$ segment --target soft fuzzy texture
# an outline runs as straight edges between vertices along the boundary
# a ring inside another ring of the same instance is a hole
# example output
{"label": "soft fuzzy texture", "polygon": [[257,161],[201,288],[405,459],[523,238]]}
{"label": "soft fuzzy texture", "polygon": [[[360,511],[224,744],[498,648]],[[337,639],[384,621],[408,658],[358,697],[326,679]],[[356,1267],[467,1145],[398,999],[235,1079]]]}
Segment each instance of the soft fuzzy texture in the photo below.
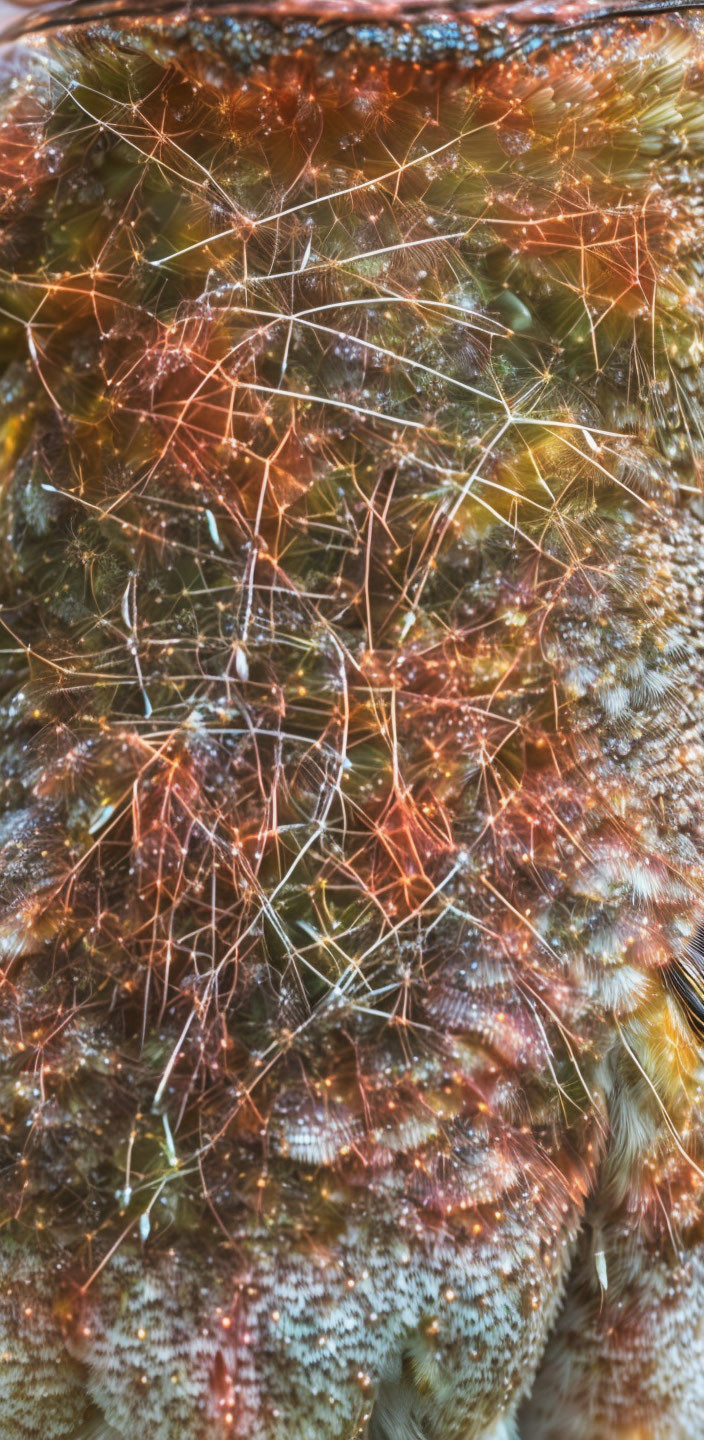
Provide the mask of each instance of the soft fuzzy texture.
{"label": "soft fuzzy texture", "polygon": [[704,511],[699,495],[704,446],[704,23],[697,12],[583,22],[519,7],[509,17],[328,18],[202,13],[48,28],[7,53],[0,134],[0,298],[4,813],[2,819],[4,1229],[0,1235],[3,1440],[75,1440],[80,1432],[157,1440],[637,1440],[704,1437],[704,1147],[702,1143]]}

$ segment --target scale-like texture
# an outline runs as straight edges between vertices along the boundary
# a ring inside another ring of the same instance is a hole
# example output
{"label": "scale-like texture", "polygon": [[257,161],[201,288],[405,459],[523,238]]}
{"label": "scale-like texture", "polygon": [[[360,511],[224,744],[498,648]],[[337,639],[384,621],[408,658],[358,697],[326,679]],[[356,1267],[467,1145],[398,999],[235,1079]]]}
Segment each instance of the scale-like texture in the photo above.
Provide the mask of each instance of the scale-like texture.
{"label": "scale-like texture", "polygon": [[0,378],[4,807],[0,820],[3,984],[3,1306],[26,1317],[0,1356],[2,1436],[75,1440],[79,1433],[166,1440],[685,1440],[704,1436],[703,854],[704,508],[698,496],[704,452],[704,25],[697,12],[558,26],[520,6],[520,18],[322,21],[222,13],[111,20],[38,32],[6,56],[0,124]]}

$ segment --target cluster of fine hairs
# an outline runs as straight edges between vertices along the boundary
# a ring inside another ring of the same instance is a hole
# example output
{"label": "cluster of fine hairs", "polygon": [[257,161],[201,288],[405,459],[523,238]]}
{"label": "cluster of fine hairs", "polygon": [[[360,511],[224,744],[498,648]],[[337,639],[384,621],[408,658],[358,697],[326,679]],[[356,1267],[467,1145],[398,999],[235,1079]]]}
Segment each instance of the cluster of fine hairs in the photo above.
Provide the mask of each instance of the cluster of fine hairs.
{"label": "cluster of fine hairs", "polygon": [[[602,1155],[608,1205],[627,1233],[638,1216],[650,1243],[697,1228],[702,1181],[695,1126],[702,1021],[700,729],[704,514],[696,497],[702,460],[704,36],[700,19],[614,20],[573,36],[420,18],[416,25],[219,14],[212,12],[42,30],[6,58],[0,118],[0,395],[3,811],[0,820],[2,990],[0,1318],[0,1389],[7,1440],[71,1440],[94,1419],[104,1437],[204,1440],[459,1440],[506,1436],[543,1352]],[[580,1261],[604,1292],[604,1246]]]}

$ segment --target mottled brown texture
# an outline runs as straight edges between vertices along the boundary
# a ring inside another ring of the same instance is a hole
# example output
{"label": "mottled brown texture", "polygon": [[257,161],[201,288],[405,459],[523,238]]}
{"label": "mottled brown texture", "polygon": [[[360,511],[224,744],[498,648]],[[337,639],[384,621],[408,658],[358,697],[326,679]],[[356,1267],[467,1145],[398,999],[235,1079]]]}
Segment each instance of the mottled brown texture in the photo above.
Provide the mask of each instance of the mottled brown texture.
{"label": "mottled brown texture", "polygon": [[[3,1316],[26,1316],[0,1366],[0,1398],[9,1440],[78,1440],[83,1424],[120,1440],[362,1440],[698,1440],[702,1371],[704,1145],[696,991],[677,984],[702,925],[703,427],[704,27],[699,13],[583,24],[585,9],[456,15],[335,12],[335,23],[307,11],[107,19],[41,32],[7,55],[0,134],[0,390],[3,811],[0,820],[2,988]],[[32,1277],[42,1274],[35,1331]]]}

